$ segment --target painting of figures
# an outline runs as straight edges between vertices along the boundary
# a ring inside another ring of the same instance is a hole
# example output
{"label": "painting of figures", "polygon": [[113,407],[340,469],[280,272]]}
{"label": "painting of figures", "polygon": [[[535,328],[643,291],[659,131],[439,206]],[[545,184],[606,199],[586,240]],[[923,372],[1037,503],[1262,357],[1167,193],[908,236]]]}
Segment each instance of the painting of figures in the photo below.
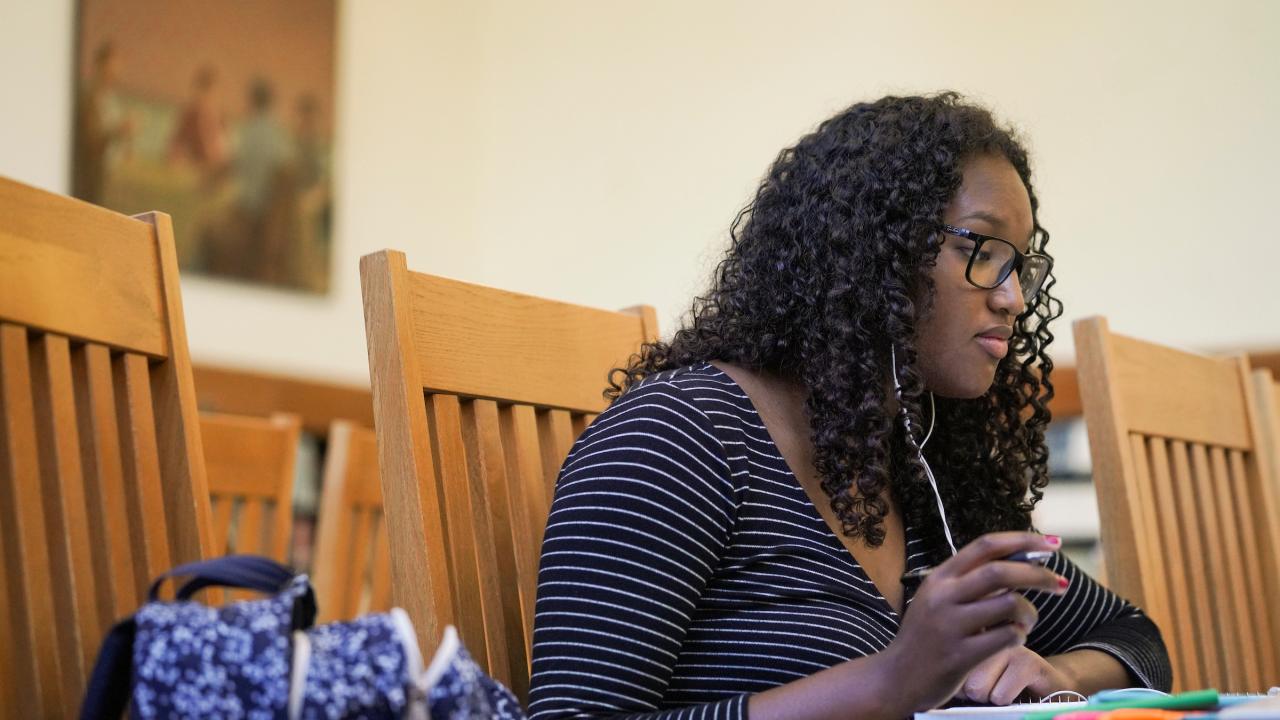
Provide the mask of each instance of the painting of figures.
{"label": "painting of figures", "polygon": [[81,0],[79,6],[73,130],[72,193],[79,198],[128,214],[160,209],[173,217],[183,272],[323,294],[329,287],[333,206],[332,189],[336,0]]}

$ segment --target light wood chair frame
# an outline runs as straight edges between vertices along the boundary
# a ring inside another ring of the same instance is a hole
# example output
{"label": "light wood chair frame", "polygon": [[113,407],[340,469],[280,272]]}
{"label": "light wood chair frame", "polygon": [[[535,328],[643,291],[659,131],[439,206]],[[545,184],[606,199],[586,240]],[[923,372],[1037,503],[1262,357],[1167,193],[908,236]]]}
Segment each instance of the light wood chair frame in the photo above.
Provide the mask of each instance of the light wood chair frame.
{"label": "light wood chair frame", "polygon": [[607,404],[603,394],[608,372],[657,335],[655,312],[645,305],[616,313],[540,299],[408,271],[403,253],[385,251],[361,258],[361,273],[380,466],[391,552],[393,596],[414,621],[424,653],[432,653],[446,624],[454,624],[475,658],[522,699],[526,696],[538,561],[553,483],[574,439]]}
{"label": "light wood chair frame", "polygon": [[177,564],[207,557],[213,545],[208,493],[171,220],[161,212],[131,218],[0,177],[0,551],[4,568],[0,583],[0,711],[32,716],[75,716],[97,648],[112,622],[135,610],[150,578]]}
{"label": "light wood chair frame", "polygon": [[1280,618],[1274,614],[1280,595],[1280,526],[1273,470],[1259,418],[1248,361],[1244,357],[1222,359],[1201,356],[1111,333],[1104,318],[1078,320],[1074,327],[1085,421],[1089,435],[1108,575],[1113,590],[1142,607],[1161,629],[1173,662],[1176,688],[1216,687],[1223,690],[1258,691],[1280,682]]}

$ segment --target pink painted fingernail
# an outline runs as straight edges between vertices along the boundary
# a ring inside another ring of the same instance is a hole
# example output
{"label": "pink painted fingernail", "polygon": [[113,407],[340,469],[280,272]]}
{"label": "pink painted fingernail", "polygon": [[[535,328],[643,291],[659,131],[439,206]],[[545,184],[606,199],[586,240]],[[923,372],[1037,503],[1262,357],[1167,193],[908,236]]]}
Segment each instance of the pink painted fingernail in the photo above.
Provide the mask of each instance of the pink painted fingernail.
{"label": "pink painted fingernail", "polygon": [[1066,589],[1070,584],[1068,579],[1062,576],[1058,576],[1057,582],[1059,589]]}
{"label": "pink painted fingernail", "polygon": [[1056,547],[1061,546],[1062,541],[1060,536],[1052,535],[1046,535],[1045,538],[1049,545]]}

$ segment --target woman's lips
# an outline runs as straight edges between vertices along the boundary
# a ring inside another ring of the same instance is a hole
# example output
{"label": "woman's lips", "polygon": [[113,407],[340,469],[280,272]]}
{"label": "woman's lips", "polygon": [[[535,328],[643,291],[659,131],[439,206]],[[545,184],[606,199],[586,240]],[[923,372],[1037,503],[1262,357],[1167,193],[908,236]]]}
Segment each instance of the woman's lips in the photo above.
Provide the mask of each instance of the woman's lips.
{"label": "woman's lips", "polygon": [[1007,354],[1009,349],[1009,342],[1004,339],[992,336],[981,335],[976,337],[977,341],[987,353],[997,360],[1004,358]]}

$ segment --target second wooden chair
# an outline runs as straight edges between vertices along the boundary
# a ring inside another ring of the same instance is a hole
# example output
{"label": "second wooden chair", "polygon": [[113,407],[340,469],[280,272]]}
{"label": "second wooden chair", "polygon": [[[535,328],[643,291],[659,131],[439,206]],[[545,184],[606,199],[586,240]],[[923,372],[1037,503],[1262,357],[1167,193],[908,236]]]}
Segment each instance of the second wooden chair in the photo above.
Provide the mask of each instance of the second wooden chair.
{"label": "second wooden chair", "polygon": [[321,621],[347,620],[368,612],[382,612],[392,607],[390,556],[378,468],[377,445],[374,431],[349,421],[333,421],[329,432],[312,571]]}
{"label": "second wooden chair", "polygon": [[394,597],[415,622],[424,654],[431,655],[446,624],[456,625],[466,646],[482,666],[526,700],[537,566],[552,485],[575,438],[607,403],[602,395],[608,372],[657,335],[655,314],[649,306],[621,312],[597,310],[409,272],[402,252],[385,251],[362,258],[361,272],[379,454],[392,561]]}
{"label": "second wooden chair", "polygon": [[1280,603],[1280,507],[1246,358],[1209,358],[1110,333],[1104,318],[1077,321],[1075,331],[1084,414],[1089,433],[1108,574],[1115,591],[1143,607],[1161,629],[1172,654],[1176,688],[1214,687],[1232,691],[1258,691],[1280,682],[1280,619],[1273,614]]}
{"label": "second wooden chair", "polygon": [[238,553],[264,555],[283,563],[287,563],[292,523],[292,502],[301,421],[296,415],[278,414],[265,418],[204,412],[200,417],[212,511],[216,554]]}

